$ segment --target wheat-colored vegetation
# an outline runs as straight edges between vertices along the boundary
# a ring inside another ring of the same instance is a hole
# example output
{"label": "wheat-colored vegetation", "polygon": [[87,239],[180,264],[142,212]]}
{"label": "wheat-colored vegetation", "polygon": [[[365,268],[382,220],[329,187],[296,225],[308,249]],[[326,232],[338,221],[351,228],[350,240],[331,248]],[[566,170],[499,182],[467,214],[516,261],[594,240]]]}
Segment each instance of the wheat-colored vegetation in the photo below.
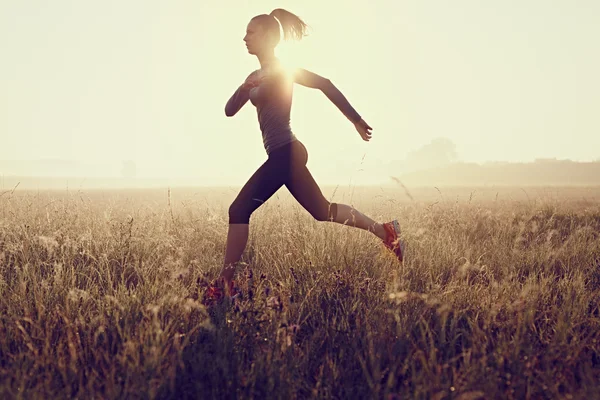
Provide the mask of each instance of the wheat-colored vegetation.
{"label": "wheat-colored vegetation", "polygon": [[238,189],[83,192],[75,191],[35,192],[6,191],[0,195],[0,398],[376,398],[486,399],[593,398],[600,388],[600,192],[597,188],[553,189],[434,189],[405,191],[393,188],[326,190],[328,198],[351,204],[377,220],[400,219],[408,253],[401,267],[370,233],[335,224],[314,221],[283,189],[252,216],[250,241],[236,279],[244,297],[208,312],[201,304],[204,287],[220,270],[227,231],[227,208]]}

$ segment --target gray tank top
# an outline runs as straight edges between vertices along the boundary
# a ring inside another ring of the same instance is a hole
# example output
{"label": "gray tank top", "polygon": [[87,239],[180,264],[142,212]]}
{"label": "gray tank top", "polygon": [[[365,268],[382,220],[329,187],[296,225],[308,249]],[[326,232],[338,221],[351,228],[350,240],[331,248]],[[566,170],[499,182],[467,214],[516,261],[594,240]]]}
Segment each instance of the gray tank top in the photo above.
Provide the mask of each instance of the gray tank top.
{"label": "gray tank top", "polygon": [[[294,75],[287,72],[283,68],[275,67],[270,70],[255,70],[249,77],[256,75],[262,79],[258,86],[250,89],[243,89],[241,85],[228,101],[225,110],[227,116],[234,116],[249,99],[256,108],[265,151],[269,154],[278,148],[297,140],[290,126],[290,116],[293,91]],[[338,89],[326,79],[306,70],[301,69],[294,72],[302,75],[302,82],[308,83],[307,86],[321,89],[334,104],[354,123],[358,122],[361,118]]]}

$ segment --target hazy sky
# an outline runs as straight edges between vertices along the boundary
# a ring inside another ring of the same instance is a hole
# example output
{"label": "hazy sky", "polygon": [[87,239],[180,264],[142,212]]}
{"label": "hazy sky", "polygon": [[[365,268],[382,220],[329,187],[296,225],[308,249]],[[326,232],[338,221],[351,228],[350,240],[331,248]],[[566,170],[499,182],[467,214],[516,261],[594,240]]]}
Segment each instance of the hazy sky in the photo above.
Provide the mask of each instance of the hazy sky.
{"label": "hazy sky", "polygon": [[134,0],[0,0],[0,160],[68,159],[114,167],[100,167],[100,174],[118,176],[122,160],[135,160],[140,176],[222,177],[224,182],[243,183],[266,157],[254,108],[249,102],[234,118],[224,117],[225,102],[249,72],[259,67],[256,57],[247,54],[242,40],[250,17],[281,7],[300,15],[313,29],[302,42],[281,46],[279,58],[329,78],[374,129],[372,142],[363,142],[352,125],[322,93],[296,85],[291,126],[310,151],[309,166],[315,176],[336,176],[344,183],[375,165],[399,159],[441,135],[455,142],[460,160],[481,162],[489,160],[524,161],[548,157],[594,160],[600,158],[600,2],[596,0],[547,0],[363,1],[176,0],[162,1]]}

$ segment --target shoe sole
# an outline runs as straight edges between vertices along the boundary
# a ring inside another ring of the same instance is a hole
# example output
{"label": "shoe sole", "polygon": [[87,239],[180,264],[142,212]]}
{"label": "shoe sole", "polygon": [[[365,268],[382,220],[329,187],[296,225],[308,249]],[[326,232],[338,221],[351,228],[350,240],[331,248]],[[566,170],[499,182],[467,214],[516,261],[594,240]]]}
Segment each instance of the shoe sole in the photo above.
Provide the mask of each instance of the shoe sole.
{"label": "shoe sole", "polygon": [[[390,222],[392,226],[396,235],[397,241],[397,246],[399,247],[394,246],[394,248],[390,249],[396,256],[400,262],[403,262],[404,256],[405,243],[399,238],[401,231],[401,229],[398,220],[394,220]],[[400,254],[398,254],[398,249],[400,252]]]}
{"label": "shoe sole", "polygon": [[401,229],[398,221],[396,220],[392,220],[391,223],[395,231],[397,236],[399,237],[400,233],[401,233]]}

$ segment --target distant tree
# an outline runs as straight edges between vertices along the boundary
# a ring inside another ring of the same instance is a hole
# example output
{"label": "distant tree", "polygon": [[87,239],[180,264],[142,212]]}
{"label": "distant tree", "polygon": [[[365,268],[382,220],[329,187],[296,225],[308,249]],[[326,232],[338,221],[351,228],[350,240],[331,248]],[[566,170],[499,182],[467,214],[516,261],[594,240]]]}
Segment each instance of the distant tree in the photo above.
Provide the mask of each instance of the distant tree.
{"label": "distant tree", "polygon": [[407,159],[407,163],[410,165],[411,169],[421,169],[439,167],[458,161],[458,156],[454,142],[447,138],[440,137],[432,140],[430,143],[423,146],[417,150],[408,154]]}

